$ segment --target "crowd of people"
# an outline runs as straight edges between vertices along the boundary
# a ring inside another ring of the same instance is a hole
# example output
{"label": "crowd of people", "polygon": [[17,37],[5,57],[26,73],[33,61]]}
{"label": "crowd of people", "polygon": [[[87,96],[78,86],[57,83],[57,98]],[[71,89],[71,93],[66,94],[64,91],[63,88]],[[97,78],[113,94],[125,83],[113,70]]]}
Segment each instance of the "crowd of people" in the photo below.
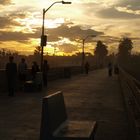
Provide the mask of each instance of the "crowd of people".
{"label": "crowd of people", "polygon": [[[6,65],[6,73],[7,77],[8,89],[9,96],[14,96],[15,86],[16,88],[17,78],[21,90],[24,90],[24,85],[26,81],[28,76],[27,75],[29,74],[29,70],[25,59],[23,57],[21,60],[19,64],[17,65],[14,61],[14,57],[12,56],[9,57],[9,61]],[[46,88],[48,84],[48,72],[50,68],[47,60],[44,60],[44,63],[43,63],[41,76],[43,81],[43,84]],[[40,72],[40,70],[39,66],[36,61],[33,61],[30,73],[32,82],[33,81],[35,81],[37,77],[36,77],[38,72]],[[111,77],[114,69],[114,74],[118,74],[119,73],[119,69],[117,64],[115,65],[112,64],[112,62],[109,62],[108,65],[108,76]],[[85,65],[85,73],[88,74],[89,72],[90,66],[88,62],[86,62]]]}
{"label": "crowd of people", "polygon": [[[14,96],[15,89],[17,81],[18,79],[19,85],[21,90],[23,90],[25,82],[27,79],[28,72],[29,72],[27,64],[25,59],[23,58],[22,58],[20,63],[18,65],[14,62],[14,58],[15,57],[11,56],[9,57],[9,61],[6,65],[6,72],[7,78],[8,90],[9,96]],[[42,71],[43,75],[42,73],[43,79],[43,83],[47,88],[47,76],[49,69],[49,65],[47,61],[48,60],[44,60]],[[35,81],[36,80],[36,76],[37,72],[40,72],[40,70],[39,66],[35,60],[32,64],[31,71],[31,80]]]}

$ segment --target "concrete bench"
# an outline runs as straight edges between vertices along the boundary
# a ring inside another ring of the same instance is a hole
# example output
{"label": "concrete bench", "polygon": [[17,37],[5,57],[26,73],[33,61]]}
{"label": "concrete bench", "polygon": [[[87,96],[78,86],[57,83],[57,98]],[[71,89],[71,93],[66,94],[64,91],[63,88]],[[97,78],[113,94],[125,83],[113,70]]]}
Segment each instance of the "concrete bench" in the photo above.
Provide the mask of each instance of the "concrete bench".
{"label": "concrete bench", "polygon": [[40,134],[40,140],[94,140],[94,137],[96,129],[97,126],[96,121],[72,121],[67,119],[67,115],[65,106],[64,99],[63,95],[61,91],[60,91],[48,96],[47,96],[43,98],[42,112],[42,116]]}
{"label": "concrete bench", "polygon": [[42,88],[43,83],[42,78],[42,73],[41,72],[37,72],[36,75],[35,79],[33,80],[29,80],[25,81],[24,87],[24,91],[27,92],[31,92],[40,91]]}
{"label": "concrete bench", "polygon": [[35,90],[35,85],[33,81],[31,80],[29,80],[25,82],[24,87],[24,91],[27,92],[34,92]]}

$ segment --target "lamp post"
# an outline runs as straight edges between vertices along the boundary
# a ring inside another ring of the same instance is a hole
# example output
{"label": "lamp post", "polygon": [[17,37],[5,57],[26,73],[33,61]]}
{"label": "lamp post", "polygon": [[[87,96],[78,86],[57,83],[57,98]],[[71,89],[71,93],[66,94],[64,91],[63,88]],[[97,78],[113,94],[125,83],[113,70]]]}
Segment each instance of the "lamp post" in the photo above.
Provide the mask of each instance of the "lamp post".
{"label": "lamp post", "polygon": [[83,43],[82,50],[82,65],[81,63],[82,67],[82,74],[84,72],[84,68],[85,60],[85,51],[84,50],[85,46],[83,45],[85,45],[85,41],[90,37],[96,37],[96,35],[90,35],[86,36],[83,40],[82,38],[82,45]]}
{"label": "lamp post", "polygon": [[42,28],[41,41],[41,72],[43,68],[43,54],[44,46],[46,46],[47,38],[47,37],[44,33],[44,24],[45,18],[45,14],[54,4],[58,3],[67,4],[71,4],[71,2],[59,1],[57,1],[53,3],[46,9],[43,9],[43,17]]}

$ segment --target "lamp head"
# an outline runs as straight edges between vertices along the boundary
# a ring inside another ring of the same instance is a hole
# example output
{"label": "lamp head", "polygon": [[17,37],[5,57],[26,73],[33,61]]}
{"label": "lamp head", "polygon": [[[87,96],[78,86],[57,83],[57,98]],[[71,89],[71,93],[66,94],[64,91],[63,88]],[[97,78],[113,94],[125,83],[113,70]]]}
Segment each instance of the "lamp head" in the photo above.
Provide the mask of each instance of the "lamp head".
{"label": "lamp head", "polygon": [[73,2],[68,2],[62,1],[62,4],[71,4]]}

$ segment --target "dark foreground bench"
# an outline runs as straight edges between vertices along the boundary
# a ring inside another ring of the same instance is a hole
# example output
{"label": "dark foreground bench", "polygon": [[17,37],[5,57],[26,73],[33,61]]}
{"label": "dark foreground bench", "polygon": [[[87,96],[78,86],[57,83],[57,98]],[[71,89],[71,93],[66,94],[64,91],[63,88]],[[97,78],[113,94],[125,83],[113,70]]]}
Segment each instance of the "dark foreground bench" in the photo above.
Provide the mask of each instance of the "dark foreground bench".
{"label": "dark foreground bench", "polygon": [[96,129],[96,125],[97,125],[95,121],[71,121],[67,119],[67,115],[65,107],[64,99],[63,95],[61,91],[60,91],[48,96],[47,96],[43,98],[42,113],[42,117],[40,133],[40,140],[94,140],[95,131]]}

